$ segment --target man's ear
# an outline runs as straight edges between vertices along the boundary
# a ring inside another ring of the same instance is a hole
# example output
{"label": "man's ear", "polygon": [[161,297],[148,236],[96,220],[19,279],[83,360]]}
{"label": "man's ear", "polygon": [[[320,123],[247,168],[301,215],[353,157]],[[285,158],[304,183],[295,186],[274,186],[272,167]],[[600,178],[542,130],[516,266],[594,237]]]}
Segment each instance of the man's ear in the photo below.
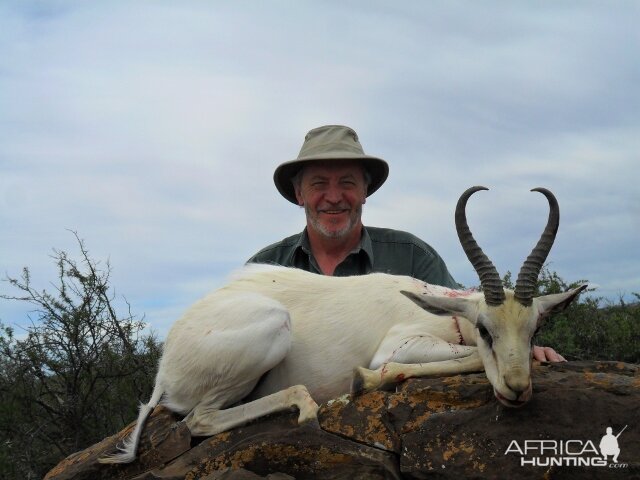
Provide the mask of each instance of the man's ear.
{"label": "man's ear", "polygon": [[444,316],[451,316],[460,315],[475,323],[476,316],[474,312],[476,308],[476,304],[474,301],[460,297],[448,297],[434,296],[425,294],[419,295],[412,292],[402,290],[401,293],[418,305],[424,310],[435,315]]}
{"label": "man's ear", "polygon": [[299,188],[298,188],[294,186],[294,190],[296,198],[297,201],[299,206],[304,206],[304,200],[300,192]]}
{"label": "man's ear", "polygon": [[585,284],[563,293],[547,295],[535,298],[535,301],[538,305],[538,309],[541,317],[547,317],[561,312],[569,306],[577,297],[580,293],[589,286]]}

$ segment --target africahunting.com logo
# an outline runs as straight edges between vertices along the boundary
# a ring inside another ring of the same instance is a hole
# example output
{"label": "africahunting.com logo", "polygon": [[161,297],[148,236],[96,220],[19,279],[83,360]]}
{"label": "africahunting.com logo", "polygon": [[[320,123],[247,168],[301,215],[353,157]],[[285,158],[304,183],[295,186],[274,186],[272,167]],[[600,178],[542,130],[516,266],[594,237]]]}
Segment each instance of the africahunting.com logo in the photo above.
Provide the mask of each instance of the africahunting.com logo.
{"label": "africahunting.com logo", "polygon": [[516,455],[520,457],[520,466],[547,467],[552,466],[578,466],[620,468],[628,468],[628,463],[618,463],[618,458],[621,452],[618,439],[627,426],[626,424],[615,436],[611,427],[606,427],[606,432],[599,441],[569,439],[571,440],[553,440],[549,439],[537,440],[511,441],[504,455]]}

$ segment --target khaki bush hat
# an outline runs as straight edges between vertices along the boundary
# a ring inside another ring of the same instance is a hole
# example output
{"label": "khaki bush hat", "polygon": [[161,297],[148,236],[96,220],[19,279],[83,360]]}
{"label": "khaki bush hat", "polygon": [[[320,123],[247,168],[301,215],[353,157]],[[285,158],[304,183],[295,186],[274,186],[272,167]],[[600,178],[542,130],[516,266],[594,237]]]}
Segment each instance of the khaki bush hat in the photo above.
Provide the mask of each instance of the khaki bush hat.
{"label": "khaki bush hat", "polygon": [[387,162],[379,158],[371,156],[365,154],[355,131],[349,127],[337,125],[329,125],[316,128],[308,132],[306,136],[298,157],[294,160],[286,162],[277,167],[274,173],[274,182],[279,192],[288,200],[297,205],[297,201],[292,179],[306,163],[316,161],[359,161],[368,172],[371,178],[367,193],[367,197],[375,192],[385,181],[389,172],[389,168]]}

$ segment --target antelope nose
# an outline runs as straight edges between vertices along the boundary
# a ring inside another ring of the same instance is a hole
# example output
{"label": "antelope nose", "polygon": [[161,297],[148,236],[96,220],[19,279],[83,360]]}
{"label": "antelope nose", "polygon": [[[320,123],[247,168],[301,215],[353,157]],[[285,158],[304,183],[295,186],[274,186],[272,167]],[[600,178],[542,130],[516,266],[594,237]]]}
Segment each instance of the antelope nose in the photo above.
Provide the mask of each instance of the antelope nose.
{"label": "antelope nose", "polygon": [[519,381],[510,381],[505,378],[505,385],[516,395],[516,399],[519,399],[523,393],[527,392],[529,388],[529,382]]}

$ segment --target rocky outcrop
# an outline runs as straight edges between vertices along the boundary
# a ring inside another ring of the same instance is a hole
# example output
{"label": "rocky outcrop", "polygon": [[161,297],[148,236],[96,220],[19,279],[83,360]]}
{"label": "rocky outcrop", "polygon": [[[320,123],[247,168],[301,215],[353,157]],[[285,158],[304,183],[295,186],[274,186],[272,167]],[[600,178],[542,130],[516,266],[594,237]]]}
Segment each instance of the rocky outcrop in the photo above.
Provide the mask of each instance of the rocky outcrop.
{"label": "rocky outcrop", "polygon": [[[534,367],[534,399],[522,409],[509,409],[496,402],[484,373],[431,379],[409,379],[394,392],[374,392],[355,397],[346,395],[321,406],[318,426],[297,426],[295,412],[271,416],[243,427],[207,438],[192,438],[180,419],[164,408],[158,407],[149,419],[143,435],[139,458],[131,465],[115,466],[97,464],[97,457],[114,450],[116,443],[134,428],[132,424],[119,433],[67,458],[47,474],[46,479],[145,479],[325,479],[517,478],[532,479],[640,478],[640,423],[637,419],[640,402],[640,366],[616,362],[572,362],[561,364],[541,364]],[[616,434],[627,424],[626,430],[618,437],[620,452],[617,464],[603,461],[597,448],[608,426]]]}

